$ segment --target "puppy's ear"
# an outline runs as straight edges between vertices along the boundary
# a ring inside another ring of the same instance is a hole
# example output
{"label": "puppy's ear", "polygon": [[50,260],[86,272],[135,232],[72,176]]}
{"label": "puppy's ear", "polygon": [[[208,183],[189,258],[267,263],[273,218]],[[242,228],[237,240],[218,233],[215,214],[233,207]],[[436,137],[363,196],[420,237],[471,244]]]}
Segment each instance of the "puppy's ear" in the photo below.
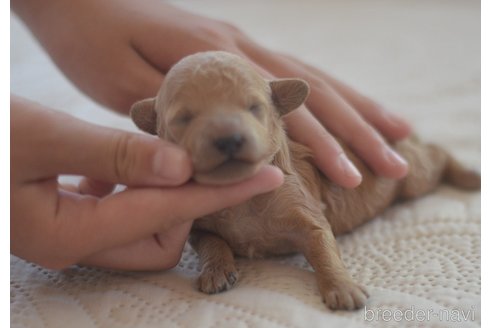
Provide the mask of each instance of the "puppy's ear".
{"label": "puppy's ear", "polygon": [[155,135],[157,134],[156,129],[157,119],[157,115],[155,111],[155,98],[146,98],[148,99],[141,100],[132,105],[130,111],[130,115],[133,121],[139,129],[151,134]]}
{"label": "puppy's ear", "polygon": [[307,82],[303,80],[299,79],[279,79],[277,80],[270,81],[270,86],[272,93],[272,99],[274,104],[279,112],[281,116],[286,114],[302,105],[304,101],[305,101],[309,94],[309,86]]}

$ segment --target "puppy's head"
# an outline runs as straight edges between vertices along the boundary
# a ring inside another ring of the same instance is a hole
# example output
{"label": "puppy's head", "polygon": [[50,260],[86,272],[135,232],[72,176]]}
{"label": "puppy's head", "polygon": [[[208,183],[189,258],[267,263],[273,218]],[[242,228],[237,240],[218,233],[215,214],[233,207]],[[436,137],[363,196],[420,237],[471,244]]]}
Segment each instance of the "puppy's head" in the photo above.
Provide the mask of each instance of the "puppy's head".
{"label": "puppy's head", "polygon": [[188,56],[176,64],[169,72],[157,96],[137,102],[131,109],[131,116],[136,125],[142,130],[178,144],[190,153],[193,163],[195,181],[208,184],[226,184],[240,181],[255,174],[261,166],[272,161],[274,154],[279,151],[281,138],[285,136],[280,117],[297,108],[303,103],[310,91],[307,83],[298,79],[287,79],[267,81],[257,73],[240,57],[224,52],[205,52]]}

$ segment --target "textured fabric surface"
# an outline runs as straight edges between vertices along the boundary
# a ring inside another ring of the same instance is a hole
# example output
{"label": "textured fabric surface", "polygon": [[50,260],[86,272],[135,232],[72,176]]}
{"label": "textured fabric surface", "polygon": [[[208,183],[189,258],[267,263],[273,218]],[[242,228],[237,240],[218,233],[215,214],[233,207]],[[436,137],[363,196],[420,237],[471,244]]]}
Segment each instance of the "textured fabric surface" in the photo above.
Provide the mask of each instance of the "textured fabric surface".
{"label": "textured fabric surface", "polygon": [[[324,307],[311,268],[301,255],[262,260],[237,260],[241,277],[236,287],[228,292],[212,296],[203,295],[196,290],[194,283],[199,271],[196,255],[188,245],[179,266],[167,272],[145,273],[123,273],[84,268],[73,268],[60,272],[47,270],[11,257],[11,327],[332,327],[387,326],[476,327],[480,325],[480,193],[467,193],[444,186],[431,194],[414,201],[398,204],[351,234],[338,239],[343,259],[355,279],[367,287],[371,295],[366,309],[355,312],[331,312]],[[422,137],[441,144],[470,166],[480,169],[480,1],[474,1],[295,1],[291,0],[234,2],[222,0],[183,1],[176,4],[192,10],[233,22],[263,44],[292,54],[340,77],[408,118]],[[136,131],[129,120],[103,110],[75,90],[49,61],[16,18],[11,19],[11,91],[96,123]],[[388,324],[385,320],[394,315]]]}

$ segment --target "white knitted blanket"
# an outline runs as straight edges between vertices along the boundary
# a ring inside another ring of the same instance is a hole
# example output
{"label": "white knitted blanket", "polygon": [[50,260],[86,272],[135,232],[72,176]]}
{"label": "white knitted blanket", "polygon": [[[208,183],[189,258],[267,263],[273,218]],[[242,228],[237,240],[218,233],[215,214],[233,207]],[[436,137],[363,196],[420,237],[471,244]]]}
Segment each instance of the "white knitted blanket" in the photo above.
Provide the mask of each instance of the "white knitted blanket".
{"label": "white knitted blanket", "polygon": [[[428,196],[392,207],[379,217],[348,235],[338,239],[344,261],[355,279],[367,287],[371,295],[365,309],[355,312],[328,311],[321,300],[312,270],[301,255],[264,260],[237,260],[241,278],[235,288],[228,292],[212,296],[199,293],[193,285],[198,273],[197,255],[187,246],[179,266],[167,272],[145,273],[110,272],[85,268],[74,268],[61,272],[47,270],[11,257],[11,327],[358,327],[362,326],[435,327],[480,327],[480,193],[467,193],[444,186]],[[295,55],[328,71],[367,93],[408,118],[422,137],[441,144],[470,166],[480,169],[480,1],[358,1],[354,0],[316,1],[267,1],[185,0],[176,4],[197,12],[233,22],[263,44]],[[129,120],[101,109],[74,89],[49,61],[13,15],[11,25],[11,91],[68,112],[78,117],[101,124],[135,130]]]}

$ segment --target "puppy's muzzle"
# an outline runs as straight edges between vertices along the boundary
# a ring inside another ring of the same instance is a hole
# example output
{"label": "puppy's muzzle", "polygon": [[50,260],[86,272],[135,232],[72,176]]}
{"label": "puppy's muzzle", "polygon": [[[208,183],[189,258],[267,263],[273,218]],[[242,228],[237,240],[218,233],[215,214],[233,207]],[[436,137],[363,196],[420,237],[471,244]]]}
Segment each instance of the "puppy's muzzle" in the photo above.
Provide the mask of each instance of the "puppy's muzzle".
{"label": "puppy's muzzle", "polygon": [[194,177],[196,181],[208,184],[226,184],[241,181],[251,176],[264,164],[263,162],[268,155],[264,133],[258,131],[261,126],[250,121],[241,114],[220,112],[200,121],[201,125],[197,126],[192,137],[193,143],[190,148],[195,172]]}

